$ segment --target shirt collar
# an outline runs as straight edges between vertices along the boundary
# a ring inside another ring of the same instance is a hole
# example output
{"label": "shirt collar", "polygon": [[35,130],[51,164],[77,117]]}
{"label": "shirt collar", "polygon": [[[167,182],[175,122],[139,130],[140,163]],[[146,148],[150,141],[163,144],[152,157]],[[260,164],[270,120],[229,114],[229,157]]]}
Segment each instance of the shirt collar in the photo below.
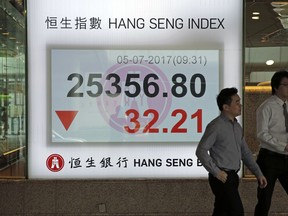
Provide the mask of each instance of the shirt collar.
{"label": "shirt collar", "polygon": [[235,117],[233,122],[222,112],[221,111],[220,116],[224,121],[232,122],[233,123],[234,122],[238,122],[238,121]]}
{"label": "shirt collar", "polygon": [[274,99],[279,105],[283,106],[284,103],[288,104],[287,103],[287,101],[283,102],[284,101],[277,96],[275,95],[271,96],[275,98]]}

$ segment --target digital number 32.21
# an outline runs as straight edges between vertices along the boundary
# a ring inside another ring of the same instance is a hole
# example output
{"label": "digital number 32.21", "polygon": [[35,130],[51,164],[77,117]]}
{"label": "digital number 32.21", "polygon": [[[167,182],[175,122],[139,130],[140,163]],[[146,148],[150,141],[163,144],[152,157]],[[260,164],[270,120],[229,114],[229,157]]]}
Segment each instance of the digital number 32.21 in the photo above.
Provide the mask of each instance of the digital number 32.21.
{"label": "digital number 32.21", "polygon": [[[125,112],[125,113],[128,118],[130,121],[130,125],[131,126],[125,125],[124,126],[125,131],[131,134],[135,134],[136,133],[141,132],[140,129],[143,128],[142,134],[143,133],[158,133],[162,130],[156,127],[153,127],[158,120],[159,118],[159,114],[157,110],[152,109],[148,109],[144,111],[143,116],[147,117],[152,115],[152,119],[145,125],[143,126],[139,120],[140,115],[138,111],[134,109],[130,109]],[[187,119],[187,114],[185,110],[181,109],[175,109],[171,114],[171,116],[175,117],[180,114],[180,118],[176,123],[171,129],[170,133],[187,133],[187,128],[183,127],[182,126]],[[197,123],[197,133],[201,133],[202,131],[202,109],[198,109],[196,112],[191,115],[191,119],[192,119],[196,118],[197,120],[196,125]],[[168,128],[163,128],[163,132],[168,132]]]}

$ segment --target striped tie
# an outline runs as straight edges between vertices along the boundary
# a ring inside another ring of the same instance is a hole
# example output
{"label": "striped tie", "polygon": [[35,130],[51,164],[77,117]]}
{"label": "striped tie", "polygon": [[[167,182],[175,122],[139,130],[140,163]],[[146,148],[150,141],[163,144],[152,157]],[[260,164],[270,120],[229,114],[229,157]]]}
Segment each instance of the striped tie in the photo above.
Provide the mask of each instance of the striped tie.
{"label": "striped tie", "polygon": [[286,132],[288,132],[288,114],[286,106],[286,103],[284,103],[283,106],[283,113],[285,118],[285,122]]}

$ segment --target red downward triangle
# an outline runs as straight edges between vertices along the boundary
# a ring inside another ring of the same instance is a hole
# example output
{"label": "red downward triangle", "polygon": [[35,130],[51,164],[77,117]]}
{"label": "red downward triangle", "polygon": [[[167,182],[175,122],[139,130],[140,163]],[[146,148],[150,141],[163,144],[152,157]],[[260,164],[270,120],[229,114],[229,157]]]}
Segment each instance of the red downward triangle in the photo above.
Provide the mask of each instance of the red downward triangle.
{"label": "red downward triangle", "polygon": [[78,112],[79,111],[55,111],[59,118],[66,130],[68,130],[71,124]]}

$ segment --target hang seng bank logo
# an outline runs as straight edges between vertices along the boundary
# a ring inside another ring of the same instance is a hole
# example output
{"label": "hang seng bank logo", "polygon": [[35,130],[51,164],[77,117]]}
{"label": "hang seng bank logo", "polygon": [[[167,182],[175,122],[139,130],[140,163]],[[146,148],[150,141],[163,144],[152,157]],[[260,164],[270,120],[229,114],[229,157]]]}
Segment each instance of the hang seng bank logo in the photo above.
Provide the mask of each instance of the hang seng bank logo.
{"label": "hang seng bank logo", "polygon": [[62,156],[58,154],[53,154],[49,156],[46,161],[46,165],[49,170],[53,172],[59,172],[64,166],[64,160]]}

